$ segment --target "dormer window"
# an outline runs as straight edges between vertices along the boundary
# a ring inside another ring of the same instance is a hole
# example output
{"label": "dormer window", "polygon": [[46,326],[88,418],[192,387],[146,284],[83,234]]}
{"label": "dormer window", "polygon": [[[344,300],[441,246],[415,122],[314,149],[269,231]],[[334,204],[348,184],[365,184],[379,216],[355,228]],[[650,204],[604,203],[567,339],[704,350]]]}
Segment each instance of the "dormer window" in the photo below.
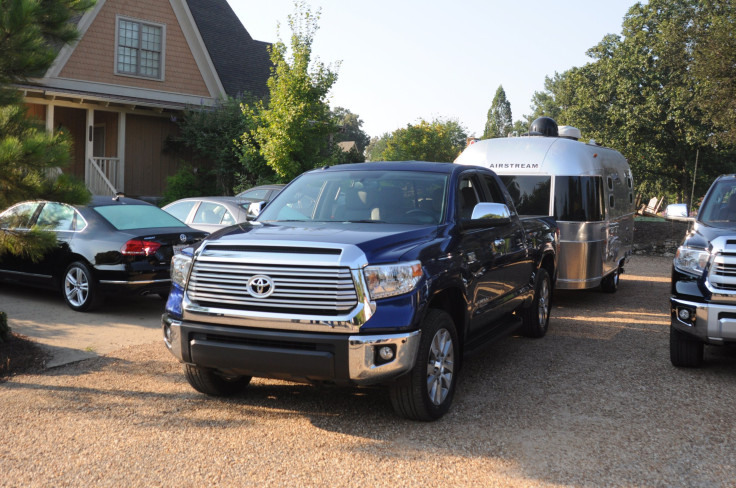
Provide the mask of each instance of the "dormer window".
{"label": "dormer window", "polygon": [[163,67],[165,31],[166,26],[132,19],[118,17],[116,37],[117,55],[115,72],[120,75],[124,75],[162,80],[164,71]]}

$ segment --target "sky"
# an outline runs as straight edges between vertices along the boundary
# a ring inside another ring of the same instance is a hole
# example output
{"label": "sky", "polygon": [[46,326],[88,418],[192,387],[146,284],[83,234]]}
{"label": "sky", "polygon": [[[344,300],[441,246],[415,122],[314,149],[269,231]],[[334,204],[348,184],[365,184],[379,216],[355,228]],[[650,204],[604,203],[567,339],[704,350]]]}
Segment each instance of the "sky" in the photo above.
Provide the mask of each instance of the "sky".
{"label": "sky", "polygon": [[[499,86],[503,86],[515,121],[532,112],[529,104],[535,91],[543,91],[545,78],[592,61],[585,53],[609,34],[620,34],[623,17],[636,0],[560,0],[556,1],[444,0],[306,0],[312,14],[321,10],[311,54],[327,65],[339,63],[338,78],[330,93],[328,102],[331,107],[343,107],[358,115],[363,122],[362,129],[372,138],[423,120],[456,119],[466,128],[468,135],[481,136],[494,95]],[[291,33],[287,16],[295,12],[293,0],[227,0],[253,39],[268,42],[283,41],[288,44]]]}

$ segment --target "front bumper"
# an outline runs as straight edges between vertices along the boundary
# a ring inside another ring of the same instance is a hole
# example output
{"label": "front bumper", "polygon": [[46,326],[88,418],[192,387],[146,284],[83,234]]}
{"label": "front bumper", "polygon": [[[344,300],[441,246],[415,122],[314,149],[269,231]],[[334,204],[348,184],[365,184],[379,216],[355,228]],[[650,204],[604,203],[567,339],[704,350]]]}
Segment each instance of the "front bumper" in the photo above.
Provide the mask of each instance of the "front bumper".
{"label": "front bumper", "polygon": [[[671,309],[671,323],[672,327],[690,335],[705,343],[718,345],[736,341],[736,305],[701,302],[680,299],[675,297],[670,297]],[[690,310],[691,320],[682,320],[677,313],[683,308]]]}
{"label": "front bumper", "polygon": [[[419,344],[420,332],[373,335],[352,335],[329,333],[282,331],[204,324],[173,319],[164,313],[162,321],[165,342],[171,353],[180,361],[198,366],[216,369],[228,374],[275,378],[304,382],[329,382],[341,385],[368,385],[388,381],[409,371],[415,363]],[[386,345],[394,351],[393,359],[389,361],[380,360],[378,349]]]}

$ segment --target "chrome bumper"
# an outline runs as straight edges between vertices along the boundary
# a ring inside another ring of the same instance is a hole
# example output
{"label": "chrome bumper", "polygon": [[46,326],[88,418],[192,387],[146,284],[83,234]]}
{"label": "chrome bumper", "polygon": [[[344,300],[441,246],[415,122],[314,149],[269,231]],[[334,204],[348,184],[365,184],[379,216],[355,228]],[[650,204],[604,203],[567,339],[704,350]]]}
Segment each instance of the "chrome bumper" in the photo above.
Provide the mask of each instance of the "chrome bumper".
{"label": "chrome bumper", "polygon": [[[710,344],[720,344],[736,341],[736,305],[695,302],[670,297],[671,309],[671,321],[672,327],[695,337]],[[694,320],[684,321],[679,318],[678,313],[679,308],[686,308],[694,312]],[[730,315],[729,318],[723,315]]]}

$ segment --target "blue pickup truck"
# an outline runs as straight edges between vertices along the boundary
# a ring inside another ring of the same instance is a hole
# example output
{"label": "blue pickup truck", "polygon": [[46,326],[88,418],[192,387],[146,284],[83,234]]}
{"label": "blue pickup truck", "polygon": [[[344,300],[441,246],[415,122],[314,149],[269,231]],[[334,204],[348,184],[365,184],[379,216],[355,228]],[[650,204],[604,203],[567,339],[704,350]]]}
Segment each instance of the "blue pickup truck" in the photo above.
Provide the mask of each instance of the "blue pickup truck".
{"label": "blue pickup truck", "polygon": [[551,217],[520,219],[503,184],[490,169],[446,163],[412,162],[374,162],[328,167],[304,173],[285,188],[253,221],[222,229],[172,259],[172,287],[162,319],[165,344],[181,363],[192,388],[209,395],[232,395],[244,390],[253,376],[342,385],[387,385],[395,412],[410,419],[435,420],[450,408],[462,359],[492,340],[514,333],[541,338],[548,329],[551,298],[557,272],[558,228]]}

